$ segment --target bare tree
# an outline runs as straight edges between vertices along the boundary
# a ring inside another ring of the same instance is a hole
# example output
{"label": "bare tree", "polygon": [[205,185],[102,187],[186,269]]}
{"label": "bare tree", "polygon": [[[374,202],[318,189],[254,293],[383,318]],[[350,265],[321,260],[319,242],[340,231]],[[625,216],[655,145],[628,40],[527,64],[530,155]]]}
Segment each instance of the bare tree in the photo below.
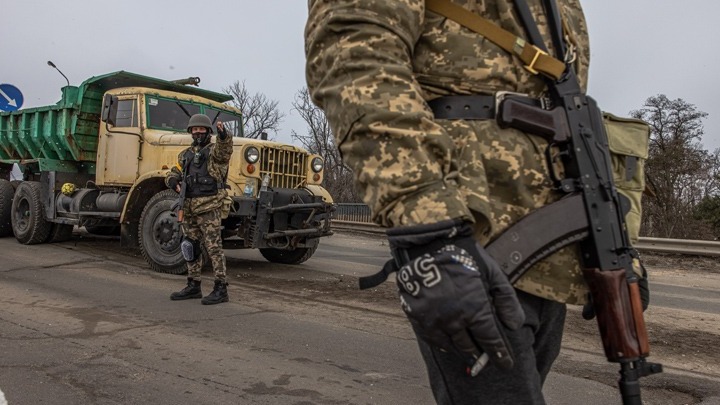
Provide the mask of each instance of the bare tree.
{"label": "bare tree", "polygon": [[648,236],[671,238],[701,238],[707,236],[703,229],[707,230],[708,226],[695,218],[696,206],[707,196],[718,193],[718,151],[713,155],[704,150],[700,143],[703,133],[702,119],[709,115],[681,99],[671,100],[662,94],[647,99],[642,109],[631,112],[631,116],[642,119],[650,124],[651,132],[650,155],[646,165],[646,174],[655,195],[655,198],[645,198],[643,202],[643,233]]}
{"label": "bare tree", "polygon": [[248,138],[259,139],[264,131],[266,133],[269,131],[277,132],[280,124],[285,115],[278,110],[278,101],[268,99],[264,94],[260,93],[250,94],[244,82],[236,81],[228,87],[223,89],[224,92],[233,96],[232,104],[242,111],[244,123],[244,136]]}
{"label": "bare tree", "polygon": [[303,147],[312,153],[318,154],[323,157],[325,166],[324,171],[324,180],[323,184],[336,202],[345,203],[362,202],[355,187],[352,170],[344,164],[324,112],[312,103],[308,90],[304,88],[298,91],[293,102],[293,106],[307,125],[307,134],[301,135],[293,130],[291,134],[292,139],[299,141]]}

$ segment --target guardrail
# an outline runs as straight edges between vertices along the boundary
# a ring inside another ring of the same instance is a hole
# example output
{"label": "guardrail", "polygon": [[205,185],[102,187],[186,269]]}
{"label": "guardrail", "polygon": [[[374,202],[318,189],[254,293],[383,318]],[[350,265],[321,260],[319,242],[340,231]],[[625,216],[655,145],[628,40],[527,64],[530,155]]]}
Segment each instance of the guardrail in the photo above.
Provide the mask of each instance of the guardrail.
{"label": "guardrail", "polygon": [[340,204],[336,204],[337,209],[333,213],[333,219],[341,221],[347,221],[351,222],[372,224],[370,207],[368,205],[360,203],[344,203]]}
{"label": "guardrail", "polygon": [[[689,255],[708,256],[720,256],[720,242],[696,240],[691,240],[671,239],[647,237],[640,237],[638,242],[635,247],[641,252],[648,252],[669,253]],[[353,221],[338,219],[332,220],[332,227],[338,229],[343,229],[374,234],[384,234],[385,228],[369,222],[369,213],[368,215],[368,222],[362,221]],[[361,218],[359,212],[356,217]]]}

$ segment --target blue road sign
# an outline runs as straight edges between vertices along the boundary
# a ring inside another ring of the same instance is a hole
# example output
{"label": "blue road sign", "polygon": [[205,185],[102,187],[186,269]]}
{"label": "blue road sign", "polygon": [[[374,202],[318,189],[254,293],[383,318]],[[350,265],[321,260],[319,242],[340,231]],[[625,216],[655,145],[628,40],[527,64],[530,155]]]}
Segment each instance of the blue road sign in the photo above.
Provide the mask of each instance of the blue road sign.
{"label": "blue road sign", "polygon": [[18,110],[22,106],[24,99],[22,94],[20,90],[16,87],[10,84],[0,84],[0,111],[13,111]]}

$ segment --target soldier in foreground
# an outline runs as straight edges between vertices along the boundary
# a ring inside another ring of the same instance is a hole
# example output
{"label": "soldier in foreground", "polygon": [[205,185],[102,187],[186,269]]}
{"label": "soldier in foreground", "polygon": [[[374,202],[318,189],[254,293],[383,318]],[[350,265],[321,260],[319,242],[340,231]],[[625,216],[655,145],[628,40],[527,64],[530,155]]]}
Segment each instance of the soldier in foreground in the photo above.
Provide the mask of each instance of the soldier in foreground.
{"label": "soldier in foreground", "polygon": [[[353,169],[356,182],[377,223],[390,228],[387,233],[394,258],[403,266],[397,276],[402,307],[414,328],[436,401],[442,404],[545,404],[541,389],[560,348],[567,304],[584,304],[588,293],[574,246],[565,248],[537,264],[512,287],[482,246],[527,214],[562,197],[554,188],[550,170],[561,174],[563,166],[549,168],[544,154],[548,147],[547,139],[514,128],[501,129],[494,118],[495,106],[505,91],[523,93],[529,103],[541,105],[548,91],[546,83],[514,55],[463,26],[426,9],[426,1],[310,0],[306,30],[307,82],[312,98],[325,112],[346,163]],[[557,0],[567,53],[558,55],[547,22],[546,1],[530,0],[529,5],[549,54],[573,67],[584,91],[586,87],[589,59],[588,36],[583,13],[577,0]],[[462,1],[463,7],[522,39],[527,37],[511,1]]]}
{"label": "soldier in foreground", "polygon": [[[225,184],[229,163],[233,150],[233,141],[221,122],[217,121],[217,143],[211,143],[212,125],[210,118],[203,114],[195,114],[190,118],[187,129],[193,139],[193,145],[181,152],[178,157],[178,165],[169,170],[165,181],[167,186],[181,194],[185,198],[178,215],[184,236],[181,245],[183,255],[187,263],[188,275],[186,288],[171,294],[171,300],[180,300],[202,298],[201,303],[207,306],[228,301],[226,274],[226,260],[222,249],[221,228],[221,220],[228,215],[222,202],[227,195]],[[215,278],[213,291],[203,299],[201,288],[201,270],[203,266],[202,246],[204,246],[212,264]]]}

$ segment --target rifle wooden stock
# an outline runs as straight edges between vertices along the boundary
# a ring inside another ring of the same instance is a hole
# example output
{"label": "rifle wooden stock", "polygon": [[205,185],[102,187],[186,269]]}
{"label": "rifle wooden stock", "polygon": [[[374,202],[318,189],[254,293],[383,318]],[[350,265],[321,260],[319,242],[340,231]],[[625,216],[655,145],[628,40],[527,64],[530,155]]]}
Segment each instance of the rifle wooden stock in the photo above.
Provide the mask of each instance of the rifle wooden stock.
{"label": "rifle wooden stock", "polygon": [[615,362],[632,361],[649,355],[649,344],[642,311],[642,306],[637,282],[628,282],[625,269],[609,270],[603,271],[596,269],[584,269],[583,273],[590,288],[593,299],[593,304],[606,356],[608,361]]}
{"label": "rifle wooden stock", "polygon": [[179,223],[183,222],[184,218],[184,210],[181,208],[179,208],[177,214],[177,220]]}

